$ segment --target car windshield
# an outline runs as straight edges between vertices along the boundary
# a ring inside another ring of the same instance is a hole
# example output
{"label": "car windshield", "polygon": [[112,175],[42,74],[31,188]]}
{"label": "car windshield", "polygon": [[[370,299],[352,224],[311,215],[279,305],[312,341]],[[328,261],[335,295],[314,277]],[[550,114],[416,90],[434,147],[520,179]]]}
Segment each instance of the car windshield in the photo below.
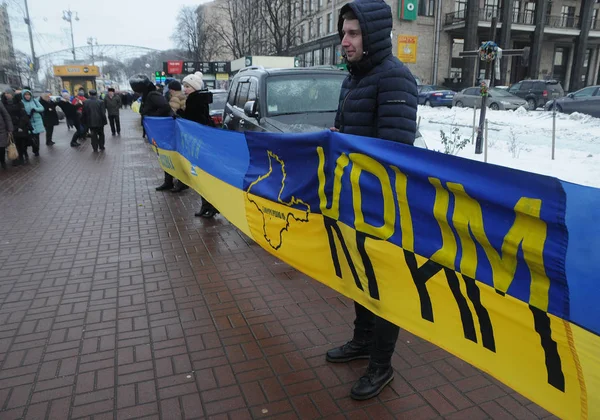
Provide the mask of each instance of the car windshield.
{"label": "car windshield", "polygon": [[297,74],[281,76],[272,76],[267,79],[267,90],[266,99],[268,116],[275,116],[279,115],[324,112],[335,112],[338,107],[341,86],[346,74],[342,71],[338,74]]}
{"label": "car windshield", "polygon": [[502,89],[493,88],[489,90],[490,96],[499,97],[507,97],[514,98],[514,95],[511,94]]}
{"label": "car windshield", "polygon": [[212,104],[209,105],[210,110],[221,110],[225,108],[226,101],[228,96],[227,92],[222,92],[224,93],[214,93],[213,96],[213,100]]}

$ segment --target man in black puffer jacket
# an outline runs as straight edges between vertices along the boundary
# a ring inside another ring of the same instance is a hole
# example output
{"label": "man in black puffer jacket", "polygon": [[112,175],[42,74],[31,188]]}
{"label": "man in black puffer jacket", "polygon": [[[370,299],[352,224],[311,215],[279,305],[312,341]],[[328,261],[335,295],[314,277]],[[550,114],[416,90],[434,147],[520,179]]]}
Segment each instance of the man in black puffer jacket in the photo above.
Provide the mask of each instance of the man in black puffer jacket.
{"label": "man in black puffer jacket", "polygon": [[82,120],[83,124],[90,129],[92,147],[94,152],[103,151],[105,150],[105,140],[104,127],[107,123],[106,110],[104,103],[98,99],[96,90],[90,89],[88,93],[90,97],[83,103]]}
{"label": "man in black puffer jacket", "polygon": [[[382,0],[357,0],[342,7],[338,27],[350,75],[342,84],[339,106],[332,131],[383,139],[413,145],[416,135],[417,89],[415,80],[411,73],[392,53],[391,33],[392,29],[392,16],[390,7]],[[327,352],[327,361],[332,362],[346,362],[357,359],[371,359],[366,374],[352,387],[351,398],[358,400],[365,400],[376,396],[393,380],[391,361],[400,329],[390,322],[376,315],[355,301],[356,320],[353,339],[344,345]]]}

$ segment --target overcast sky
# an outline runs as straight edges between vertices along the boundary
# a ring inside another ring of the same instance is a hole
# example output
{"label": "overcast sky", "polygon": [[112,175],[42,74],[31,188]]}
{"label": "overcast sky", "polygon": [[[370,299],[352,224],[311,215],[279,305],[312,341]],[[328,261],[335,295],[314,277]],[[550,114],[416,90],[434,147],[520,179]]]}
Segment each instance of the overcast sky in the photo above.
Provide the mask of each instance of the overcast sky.
{"label": "overcast sky", "polygon": [[[79,21],[73,20],[75,47],[86,46],[87,37],[96,37],[99,44],[126,44],[161,49],[174,48],[170,37],[175,27],[177,14],[180,8],[185,5],[196,6],[211,0],[62,0],[28,0],[29,10],[33,25],[36,56],[71,47],[69,23],[62,20],[63,10],[70,9],[78,15]],[[8,3],[15,48],[30,54],[29,40],[26,26],[23,22],[24,8],[24,0],[3,0]]]}

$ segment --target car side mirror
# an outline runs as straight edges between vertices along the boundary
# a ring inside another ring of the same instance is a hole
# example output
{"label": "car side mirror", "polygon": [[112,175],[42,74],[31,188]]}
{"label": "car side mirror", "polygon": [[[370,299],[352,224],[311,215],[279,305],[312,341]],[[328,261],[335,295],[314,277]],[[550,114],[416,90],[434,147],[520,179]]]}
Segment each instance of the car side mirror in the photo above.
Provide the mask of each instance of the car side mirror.
{"label": "car side mirror", "polygon": [[258,103],[255,101],[249,101],[245,103],[244,108],[244,112],[246,116],[253,118],[258,118],[258,111],[257,113]]}
{"label": "car side mirror", "polygon": [[574,99],[574,94],[573,93],[569,93],[567,96],[567,97],[572,99],[573,97]]}

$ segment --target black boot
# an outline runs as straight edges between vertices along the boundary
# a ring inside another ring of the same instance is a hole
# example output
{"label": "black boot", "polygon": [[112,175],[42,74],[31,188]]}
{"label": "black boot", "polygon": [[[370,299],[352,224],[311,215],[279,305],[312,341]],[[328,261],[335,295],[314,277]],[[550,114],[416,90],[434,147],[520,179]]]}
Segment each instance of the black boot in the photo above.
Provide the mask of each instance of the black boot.
{"label": "black boot", "polygon": [[179,181],[178,181],[175,186],[171,189],[171,192],[176,193],[182,192],[183,191],[189,189],[189,186],[188,186],[183,183]]}
{"label": "black boot", "polygon": [[160,191],[169,190],[173,188],[173,184],[172,183],[164,182],[163,184],[158,187],[156,187],[156,191]]}
{"label": "black boot", "polygon": [[347,362],[358,359],[369,359],[370,355],[370,345],[365,343],[360,343],[352,340],[340,347],[335,348],[328,351],[326,355],[326,361],[334,363],[342,363]]}
{"label": "black boot", "polygon": [[393,368],[388,364],[378,364],[374,362],[370,362],[366,373],[354,385],[351,390],[351,398],[355,400],[366,400],[376,396],[393,380],[394,374]]}
{"label": "black boot", "polygon": [[201,208],[199,212],[195,213],[195,217],[211,218],[220,212],[214,207],[214,206],[207,201],[203,199],[203,203]]}
{"label": "black boot", "polygon": [[0,163],[0,167],[5,170],[7,169],[7,166],[5,161],[1,161]]}

